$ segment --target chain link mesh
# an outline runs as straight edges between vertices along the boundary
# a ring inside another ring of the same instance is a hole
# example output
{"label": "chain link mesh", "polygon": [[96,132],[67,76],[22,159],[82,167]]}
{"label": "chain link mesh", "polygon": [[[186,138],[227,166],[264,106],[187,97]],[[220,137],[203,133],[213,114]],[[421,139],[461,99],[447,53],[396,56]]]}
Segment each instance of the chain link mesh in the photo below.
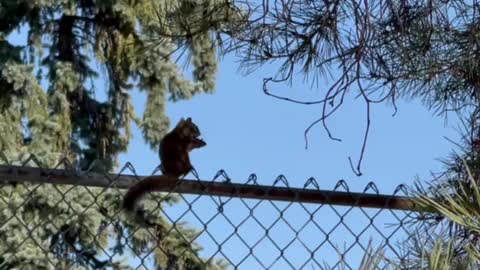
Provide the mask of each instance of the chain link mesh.
{"label": "chain link mesh", "polygon": [[[270,187],[260,186],[255,175],[251,175],[243,184],[261,187],[266,191],[247,198],[240,193],[242,185],[234,184],[228,175],[222,170],[210,181],[196,181],[201,184],[194,195],[177,189],[148,195],[143,202],[141,215],[155,221],[141,225],[122,226],[120,216],[125,215],[118,205],[129,183],[124,181],[127,174],[129,181],[140,180],[132,164],[128,163],[115,174],[76,170],[65,160],[53,169],[44,169],[33,156],[22,163],[2,165],[0,169],[1,195],[3,218],[0,222],[0,227],[8,231],[10,235],[1,237],[0,265],[12,257],[24,258],[22,252],[36,246],[41,252],[30,256],[44,261],[54,269],[77,269],[78,264],[87,269],[112,269],[123,260],[124,269],[200,269],[184,267],[168,268],[177,259],[192,256],[208,269],[226,268],[235,269],[358,269],[364,254],[380,248],[385,259],[377,268],[386,270],[391,262],[399,263],[409,258],[409,251],[402,247],[401,243],[409,238],[412,228],[407,223],[416,212],[409,210],[397,210],[386,207],[374,208],[360,207],[356,204],[338,206],[328,196],[323,203],[306,203],[293,196],[291,200],[276,201],[267,196],[280,189],[291,188],[285,176],[279,176]],[[361,193],[389,199],[407,195],[404,186],[399,186],[390,196],[380,194],[375,184],[369,183]],[[87,248],[80,249],[77,244],[67,241],[78,236],[68,234],[76,226],[80,226],[85,239],[90,239]],[[220,196],[209,194],[209,187],[219,183],[231,185],[232,196]],[[346,183],[340,180],[329,194],[353,194]],[[26,209],[39,209],[36,213],[43,216],[24,223]],[[300,191],[319,190],[319,184],[311,177]],[[96,212],[102,212],[102,217],[98,224],[84,222]],[[165,259],[165,268],[155,268],[155,258],[160,253]],[[77,254],[76,260],[56,260],[63,254]],[[139,239],[148,238],[150,244],[142,246]],[[8,237],[24,237],[24,239],[9,242]],[[42,237],[41,230],[48,230],[49,238]],[[40,212],[47,203],[49,213]],[[174,253],[172,247],[172,239],[176,240]],[[86,256],[94,250],[96,256]],[[14,190],[21,195],[13,197]],[[41,193],[48,193],[47,200]]]}

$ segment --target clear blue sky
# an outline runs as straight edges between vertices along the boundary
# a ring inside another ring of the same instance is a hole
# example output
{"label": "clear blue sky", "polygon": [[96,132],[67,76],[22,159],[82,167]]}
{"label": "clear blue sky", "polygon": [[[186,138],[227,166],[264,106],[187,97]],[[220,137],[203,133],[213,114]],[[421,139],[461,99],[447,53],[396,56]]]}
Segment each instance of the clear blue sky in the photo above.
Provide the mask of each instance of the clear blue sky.
{"label": "clear blue sky", "polygon": [[[310,147],[305,151],[303,135],[304,129],[321,114],[321,106],[304,106],[278,100],[265,96],[262,91],[262,78],[271,75],[275,70],[275,65],[267,66],[248,76],[241,75],[234,57],[226,57],[220,64],[216,93],[198,95],[191,100],[168,104],[168,115],[174,124],[182,117],[191,117],[200,127],[208,146],[192,153],[192,161],[202,179],[211,179],[219,169],[225,169],[234,182],[245,182],[250,173],[256,173],[260,184],[270,185],[280,173],[286,176],[291,186],[301,187],[309,177],[314,177],[323,189],[332,190],[339,179],[344,179],[353,191],[361,191],[369,181],[374,181],[382,193],[391,194],[398,184],[411,184],[417,175],[424,180],[431,180],[430,171],[439,171],[442,165],[436,159],[446,156],[454,146],[443,137],[457,138],[455,115],[451,115],[447,123],[443,118],[435,116],[419,103],[398,101],[399,112],[392,118],[393,107],[384,105],[377,105],[372,108],[372,128],[363,164],[363,177],[357,177],[352,173],[347,158],[350,154],[355,161],[360,150],[365,124],[365,107],[361,100],[353,100],[351,95],[343,108],[329,122],[332,132],[344,142],[337,142],[330,140],[320,125],[313,129],[309,137]],[[359,233],[370,223],[361,209],[334,208],[324,205],[314,218],[326,233],[332,230],[330,241],[341,248],[355,239],[345,226],[336,227],[340,219],[335,211],[342,213],[350,211],[344,221],[353,232]],[[257,222],[268,228],[280,215],[271,202],[263,202],[253,211],[257,220],[250,217],[239,228],[239,234],[250,247],[265,235],[265,231]],[[134,136],[127,153],[121,155],[121,165],[128,161],[134,165],[138,174],[150,174],[158,163],[157,151],[152,150],[145,144],[139,131],[135,127]],[[216,217],[208,226],[209,234],[220,242],[234,231],[225,218],[230,219],[235,225],[241,222],[250,214],[241,200],[231,200],[225,207],[224,214]],[[299,235],[302,243],[295,241],[285,252],[285,257],[298,269],[310,256],[303,245],[313,249],[326,239],[322,233],[310,222]],[[281,246],[287,245],[295,236],[289,225],[298,231],[308,220],[308,216],[300,205],[296,204],[285,210],[285,221],[278,221],[269,234]],[[280,84],[276,86],[277,94],[308,100],[323,98],[324,88],[312,88],[297,81],[292,87]],[[221,253],[237,264],[248,252],[242,240],[235,236],[222,245]],[[203,197],[193,205],[193,209],[204,222],[217,213],[216,203],[218,198]],[[266,267],[272,263],[279,254],[266,237],[253,251]],[[338,260],[329,243],[315,253],[315,260],[334,263]],[[397,222],[389,213],[375,217],[375,224],[379,231],[386,233],[394,231],[385,224]],[[201,254],[207,257],[217,252],[217,246],[205,232],[198,240],[206,249]],[[371,236],[377,244],[382,240],[377,230],[372,226],[359,240],[366,246]],[[133,102],[138,113],[142,114],[145,103],[145,95],[135,91],[133,95]],[[357,245],[347,256],[353,267],[358,264],[362,251]],[[260,269],[259,263],[250,255],[239,269]],[[173,219],[188,209],[183,203],[167,211]],[[201,229],[202,223],[189,211],[182,219]],[[281,259],[271,268],[276,269],[292,269],[287,262]],[[26,37],[16,33],[10,38],[17,43],[23,44]],[[318,269],[318,265],[307,264],[304,269]],[[319,206],[304,206],[312,211]],[[252,208],[256,201],[246,201]],[[282,209],[289,204],[275,204]],[[372,217],[377,210],[367,210]]]}
{"label": "clear blue sky", "polygon": [[[288,178],[291,185],[300,186],[310,177],[315,177],[323,188],[332,188],[338,179],[345,179],[351,187],[361,188],[369,181],[374,181],[382,191],[388,192],[394,189],[398,184],[411,183],[416,175],[428,181],[430,171],[440,169],[441,165],[436,159],[446,156],[454,146],[443,137],[458,138],[455,115],[450,115],[447,122],[443,117],[436,116],[417,101],[407,102],[401,100],[397,102],[399,110],[395,117],[392,117],[393,107],[381,104],[372,106],[372,126],[363,164],[363,176],[359,177],[355,176],[350,168],[347,158],[350,154],[354,160],[358,159],[365,126],[365,107],[361,99],[354,100],[352,94],[342,109],[328,121],[333,134],[344,142],[331,141],[327,136],[321,125],[317,125],[309,134],[309,148],[305,150],[303,133],[305,128],[321,114],[322,106],[305,106],[278,100],[264,95],[262,91],[262,78],[274,73],[274,64],[248,76],[243,76],[238,72],[236,58],[228,57],[220,63],[216,94],[199,94],[191,100],[168,104],[167,113],[174,125],[182,117],[191,117],[200,127],[208,146],[192,152],[193,163],[202,177],[209,178],[219,169],[225,169],[233,179],[242,183],[250,173],[256,173],[262,185],[272,183],[276,176],[283,174]],[[121,157],[122,162],[129,161],[134,162],[138,171],[148,174],[158,161],[157,153],[149,148],[144,142],[139,132],[135,129],[134,138],[126,154]],[[324,89],[313,89],[306,85],[297,83],[291,87],[279,84],[276,93],[307,100],[316,100],[323,97]],[[145,103],[145,96],[137,92],[132,96],[137,112],[142,113]]]}

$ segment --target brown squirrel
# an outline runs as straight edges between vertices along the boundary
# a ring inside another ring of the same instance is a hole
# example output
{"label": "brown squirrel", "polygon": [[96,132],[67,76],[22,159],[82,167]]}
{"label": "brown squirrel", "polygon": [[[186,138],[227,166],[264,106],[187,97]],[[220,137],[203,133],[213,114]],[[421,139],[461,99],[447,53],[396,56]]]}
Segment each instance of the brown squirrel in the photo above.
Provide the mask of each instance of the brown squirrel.
{"label": "brown squirrel", "polygon": [[136,202],[147,193],[153,191],[158,190],[166,186],[171,186],[175,184],[179,178],[189,173],[193,168],[189,156],[189,152],[196,148],[201,148],[207,144],[199,137],[201,134],[197,125],[193,123],[191,118],[184,119],[182,118],[172,131],[166,134],[160,143],[159,155],[161,162],[161,170],[163,174],[159,176],[151,176],[146,178],[130,187],[125,196],[123,202],[123,208],[128,211],[134,210]]}

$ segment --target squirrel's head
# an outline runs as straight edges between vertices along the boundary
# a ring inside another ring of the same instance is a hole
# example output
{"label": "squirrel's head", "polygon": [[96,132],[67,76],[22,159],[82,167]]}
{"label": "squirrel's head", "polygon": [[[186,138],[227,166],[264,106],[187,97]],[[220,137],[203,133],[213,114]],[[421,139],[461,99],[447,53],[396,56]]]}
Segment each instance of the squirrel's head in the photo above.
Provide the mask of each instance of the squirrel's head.
{"label": "squirrel's head", "polygon": [[200,137],[201,133],[198,127],[192,120],[189,116],[187,119],[181,118],[174,129],[181,137],[196,138]]}

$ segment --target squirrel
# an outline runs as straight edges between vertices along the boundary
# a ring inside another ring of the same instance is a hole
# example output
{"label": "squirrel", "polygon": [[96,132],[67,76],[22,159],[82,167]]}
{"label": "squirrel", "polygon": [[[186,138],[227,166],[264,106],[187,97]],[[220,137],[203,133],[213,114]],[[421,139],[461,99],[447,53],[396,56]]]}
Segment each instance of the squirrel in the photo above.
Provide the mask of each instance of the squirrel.
{"label": "squirrel", "polygon": [[159,156],[160,158],[162,175],[158,176],[151,176],[146,178],[130,187],[125,196],[123,202],[123,208],[128,211],[134,210],[137,201],[147,193],[152,191],[159,190],[166,186],[171,186],[175,184],[179,178],[189,173],[193,168],[189,156],[189,152],[194,149],[203,147],[207,144],[203,140],[199,138],[201,134],[199,129],[189,116],[185,121],[182,117],[174,129],[165,135],[160,142]]}

